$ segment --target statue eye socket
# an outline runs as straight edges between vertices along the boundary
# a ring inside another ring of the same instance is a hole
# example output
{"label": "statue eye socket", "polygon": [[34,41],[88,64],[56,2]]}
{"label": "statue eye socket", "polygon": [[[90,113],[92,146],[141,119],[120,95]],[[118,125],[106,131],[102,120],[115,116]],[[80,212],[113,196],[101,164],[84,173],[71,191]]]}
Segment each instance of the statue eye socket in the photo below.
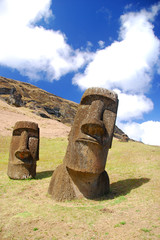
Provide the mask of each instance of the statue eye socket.
{"label": "statue eye socket", "polygon": [[21,129],[17,129],[13,131],[13,136],[20,136],[22,132],[22,130]]}
{"label": "statue eye socket", "polygon": [[38,136],[38,133],[34,132],[29,132],[28,135],[29,138],[36,138],[37,140]]}
{"label": "statue eye socket", "polygon": [[28,137],[33,137],[38,138],[39,133],[37,131],[28,129],[15,129],[13,132],[13,136],[21,136],[22,132],[25,131],[28,133]]}

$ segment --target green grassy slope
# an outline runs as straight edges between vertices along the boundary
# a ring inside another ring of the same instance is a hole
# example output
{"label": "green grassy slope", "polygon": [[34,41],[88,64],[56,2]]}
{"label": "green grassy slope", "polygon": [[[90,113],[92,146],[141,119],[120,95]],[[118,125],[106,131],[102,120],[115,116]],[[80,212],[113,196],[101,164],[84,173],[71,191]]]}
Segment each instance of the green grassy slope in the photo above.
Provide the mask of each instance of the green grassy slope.
{"label": "green grassy slope", "polygon": [[160,239],[160,168],[160,147],[151,146],[136,142],[130,142],[124,143],[114,139],[112,147],[107,160],[106,169],[109,175],[111,184],[111,193],[106,197],[96,200],[88,200],[84,199],[61,203],[53,201],[47,194],[48,187],[53,170],[62,162],[67,146],[67,139],[62,138],[52,139],[41,138],[40,143],[40,159],[38,163],[36,179],[30,180],[10,180],[7,175],[8,153],[10,141],[10,137],[0,137],[0,239],[21,239],[36,240],[40,239],[51,240],[60,239],[58,240],[69,239],[102,239],[100,240],[117,239],[129,240],[136,239]]}

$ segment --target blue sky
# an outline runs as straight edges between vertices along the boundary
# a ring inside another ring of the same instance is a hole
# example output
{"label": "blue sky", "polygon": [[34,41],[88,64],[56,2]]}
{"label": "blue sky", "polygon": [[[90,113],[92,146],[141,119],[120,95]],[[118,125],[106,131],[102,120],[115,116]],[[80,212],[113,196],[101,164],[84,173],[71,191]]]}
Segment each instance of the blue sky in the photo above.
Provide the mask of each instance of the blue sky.
{"label": "blue sky", "polygon": [[131,138],[142,141],[147,144],[160,145],[160,78],[160,1],[148,0],[117,0],[113,1],[101,0],[83,0],[79,1],[71,0],[0,0],[0,30],[1,34],[0,43],[0,75],[6,77],[33,84],[45,90],[62,97],[79,103],[83,92],[89,87],[104,87],[117,92],[119,97],[119,107],[117,119],[117,125],[128,134]]}

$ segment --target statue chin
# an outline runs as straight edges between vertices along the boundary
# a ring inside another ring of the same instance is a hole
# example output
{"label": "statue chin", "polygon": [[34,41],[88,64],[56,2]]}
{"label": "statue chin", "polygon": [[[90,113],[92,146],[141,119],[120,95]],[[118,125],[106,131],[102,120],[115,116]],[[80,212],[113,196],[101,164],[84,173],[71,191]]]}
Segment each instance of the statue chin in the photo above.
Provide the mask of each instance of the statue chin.
{"label": "statue chin", "polygon": [[70,144],[72,145],[71,148],[69,146],[69,151],[68,149],[64,160],[64,164],[69,168],[78,172],[98,173],[100,173],[104,171],[107,157],[108,151],[107,149],[106,149],[102,146],[96,143],[88,141],[75,141],[77,142]]}

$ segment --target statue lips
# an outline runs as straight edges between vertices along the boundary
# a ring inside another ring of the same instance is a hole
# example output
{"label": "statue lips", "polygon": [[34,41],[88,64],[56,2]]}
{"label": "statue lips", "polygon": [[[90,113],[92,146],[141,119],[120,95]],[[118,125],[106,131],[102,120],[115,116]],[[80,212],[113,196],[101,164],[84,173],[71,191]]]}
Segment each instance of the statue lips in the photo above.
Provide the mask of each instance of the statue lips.
{"label": "statue lips", "polygon": [[105,146],[107,142],[107,138],[103,136],[104,137],[96,136],[92,136],[86,135],[85,137],[81,137],[77,139],[76,138],[76,142],[90,142],[98,145]]}
{"label": "statue lips", "polygon": [[97,140],[89,136],[88,135],[88,139],[87,137],[85,138],[79,138],[75,141],[78,142],[90,142],[96,144],[100,144]]}

